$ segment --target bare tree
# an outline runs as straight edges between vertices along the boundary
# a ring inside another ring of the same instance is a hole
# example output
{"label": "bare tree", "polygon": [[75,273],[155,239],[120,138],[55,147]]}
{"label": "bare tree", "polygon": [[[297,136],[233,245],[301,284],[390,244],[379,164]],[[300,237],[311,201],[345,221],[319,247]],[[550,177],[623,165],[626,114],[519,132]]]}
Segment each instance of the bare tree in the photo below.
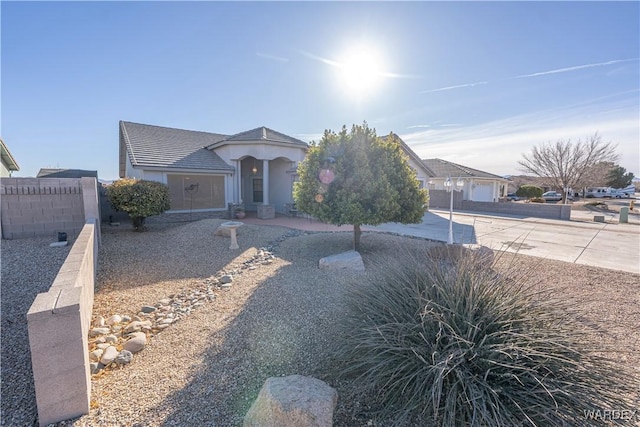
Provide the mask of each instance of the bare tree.
{"label": "bare tree", "polygon": [[566,191],[570,188],[576,189],[583,184],[590,170],[599,163],[617,161],[616,146],[610,142],[603,142],[597,131],[593,136],[588,137],[585,141],[579,140],[575,143],[570,140],[560,140],[555,143],[544,143],[533,148],[530,155],[523,154],[524,160],[517,162],[525,173],[531,173],[539,177],[549,186],[563,191],[563,202],[566,202]]}

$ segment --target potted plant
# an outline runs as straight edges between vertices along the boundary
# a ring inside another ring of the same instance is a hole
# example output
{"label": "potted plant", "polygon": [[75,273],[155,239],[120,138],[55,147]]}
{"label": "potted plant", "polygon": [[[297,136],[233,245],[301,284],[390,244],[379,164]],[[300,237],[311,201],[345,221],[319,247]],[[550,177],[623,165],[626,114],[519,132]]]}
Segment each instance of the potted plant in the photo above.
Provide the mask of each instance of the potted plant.
{"label": "potted plant", "polygon": [[235,217],[238,219],[242,219],[244,218],[246,214],[242,205],[235,207]]}

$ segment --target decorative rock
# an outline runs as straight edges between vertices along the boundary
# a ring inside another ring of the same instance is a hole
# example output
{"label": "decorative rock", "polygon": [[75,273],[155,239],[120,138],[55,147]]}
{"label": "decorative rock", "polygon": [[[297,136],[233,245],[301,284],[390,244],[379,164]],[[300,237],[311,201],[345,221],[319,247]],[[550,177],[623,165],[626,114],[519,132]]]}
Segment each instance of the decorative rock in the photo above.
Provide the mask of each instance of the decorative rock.
{"label": "decorative rock", "polygon": [[105,323],[108,325],[115,325],[123,321],[122,317],[116,314],[108,318]]}
{"label": "decorative rock", "polygon": [[136,332],[131,335],[131,337],[128,341],[124,343],[123,348],[131,353],[135,353],[141,351],[145,346],[147,341],[146,334],[142,332]]}
{"label": "decorative rock", "polygon": [[106,341],[106,337],[104,336],[98,336],[94,341],[94,342],[99,344],[100,343],[105,343]]}
{"label": "decorative rock", "polygon": [[130,322],[132,320],[130,316],[124,315],[123,317],[122,315],[121,322]]}
{"label": "decorative rock", "polygon": [[114,360],[118,355],[118,350],[113,346],[108,346],[104,351],[100,360],[100,363],[106,366],[107,365],[114,361]]}
{"label": "decorative rock", "polygon": [[89,335],[91,336],[89,337],[93,337],[101,335],[105,335],[111,333],[110,328],[106,327],[95,327],[97,328],[92,328]]}
{"label": "decorative rock", "polygon": [[90,365],[90,371],[92,375],[95,374],[97,374],[104,366],[97,362],[91,362]]}
{"label": "decorative rock", "polygon": [[173,323],[174,319],[172,318],[166,318],[157,323],[160,325],[169,324]]}
{"label": "decorative rock", "polygon": [[152,313],[156,311],[157,309],[156,307],[150,306],[144,306],[142,307],[141,308],[141,312],[144,313]]}
{"label": "decorative rock", "polygon": [[141,321],[137,320],[139,321],[133,321],[127,325],[124,329],[124,333],[128,333],[135,332],[139,331],[144,328],[149,328],[153,325],[152,324],[150,320]]}
{"label": "decorative rock", "polygon": [[119,365],[127,364],[131,362],[133,358],[133,356],[132,352],[125,349],[121,351],[115,359],[115,363]]}
{"label": "decorative rock", "polygon": [[165,306],[170,304],[171,302],[171,300],[167,298],[165,299],[161,299],[159,302],[160,305]]}
{"label": "decorative rock", "polygon": [[97,361],[96,362],[100,360],[102,355],[104,351],[101,349],[97,349],[89,353],[90,360],[95,361]]}
{"label": "decorative rock", "polygon": [[365,269],[363,261],[360,254],[357,252],[352,250],[339,254],[321,258],[319,262],[319,267],[322,269],[349,269],[355,271],[364,271]]}
{"label": "decorative rock", "polygon": [[331,427],[333,423],[333,414],[337,400],[337,391],[322,381],[314,378],[295,375],[284,377],[271,377],[266,380],[257,398],[245,416],[243,427],[296,427],[300,426],[311,427]]}
{"label": "decorative rock", "polygon": [[94,323],[96,325],[94,326],[101,327],[105,326],[105,321],[104,317],[100,316],[98,316],[98,318],[97,316]]}
{"label": "decorative rock", "polygon": [[233,276],[231,275],[225,275],[220,278],[220,282],[223,284],[227,284],[233,282]]}
{"label": "decorative rock", "polygon": [[105,342],[110,343],[115,343],[119,340],[118,339],[115,335],[107,335],[107,336],[103,338],[105,338]]}
{"label": "decorative rock", "polygon": [[98,343],[96,347],[99,349],[101,349],[103,350],[111,346],[111,344],[107,343],[100,343],[99,345]]}
{"label": "decorative rock", "polygon": [[232,287],[232,284],[230,283],[226,283],[221,285],[221,288],[226,289],[228,289]]}

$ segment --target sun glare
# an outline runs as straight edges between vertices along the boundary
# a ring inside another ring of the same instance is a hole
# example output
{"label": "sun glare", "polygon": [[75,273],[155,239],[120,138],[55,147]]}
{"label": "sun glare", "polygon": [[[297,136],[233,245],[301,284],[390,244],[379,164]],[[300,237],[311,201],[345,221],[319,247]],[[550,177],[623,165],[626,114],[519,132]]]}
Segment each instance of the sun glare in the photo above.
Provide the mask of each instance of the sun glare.
{"label": "sun glare", "polygon": [[345,88],[350,94],[360,96],[365,95],[376,88],[379,84],[382,76],[380,69],[382,63],[376,52],[369,48],[361,46],[357,46],[347,51],[340,62],[340,76]]}

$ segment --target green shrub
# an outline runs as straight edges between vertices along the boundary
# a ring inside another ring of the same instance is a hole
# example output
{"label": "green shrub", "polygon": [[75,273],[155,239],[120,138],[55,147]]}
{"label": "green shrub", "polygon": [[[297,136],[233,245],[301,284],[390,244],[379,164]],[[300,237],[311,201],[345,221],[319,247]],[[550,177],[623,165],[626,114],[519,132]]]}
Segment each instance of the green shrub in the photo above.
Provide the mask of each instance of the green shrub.
{"label": "green shrub", "polygon": [[124,178],[113,183],[107,190],[107,197],[114,209],[128,213],[132,220],[135,231],[143,231],[146,218],[150,216],[159,215],[170,208],[169,190],[167,185],[155,181],[139,180],[131,178]]}
{"label": "green shrub", "polygon": [[445,257],[441,250],[434,258],[402,256],[406,260],[380,274],[370,283],[355,285],[348,295],[349,311],[344,327],[341,377],[354,382],[352,386],[363,394],[360,401],[372,402],[379,425],[463,426],[520,426],[583,425],[597,421],[586,421],[584,411],[596,408],[631,408],[623,396],[633,388],[634,381],[625,378],[628,372],[596,353],[602,346],[592,339],[569,304],[535,291],[521,280],[497,274],[488,266],[485,254],[455,248]]}
{"label": "green shrub", "polygon": [[516,192],[516,196],[526,198],[528,199],[541,197],[543,193],[543,189],[537,186],[531,185],[521,185]]}
{"label": "green shrub", "polygon": [[536,197],[529,199],[530,202],[537,203],[546,203],[546,200],[544,198],[540,197]]}

